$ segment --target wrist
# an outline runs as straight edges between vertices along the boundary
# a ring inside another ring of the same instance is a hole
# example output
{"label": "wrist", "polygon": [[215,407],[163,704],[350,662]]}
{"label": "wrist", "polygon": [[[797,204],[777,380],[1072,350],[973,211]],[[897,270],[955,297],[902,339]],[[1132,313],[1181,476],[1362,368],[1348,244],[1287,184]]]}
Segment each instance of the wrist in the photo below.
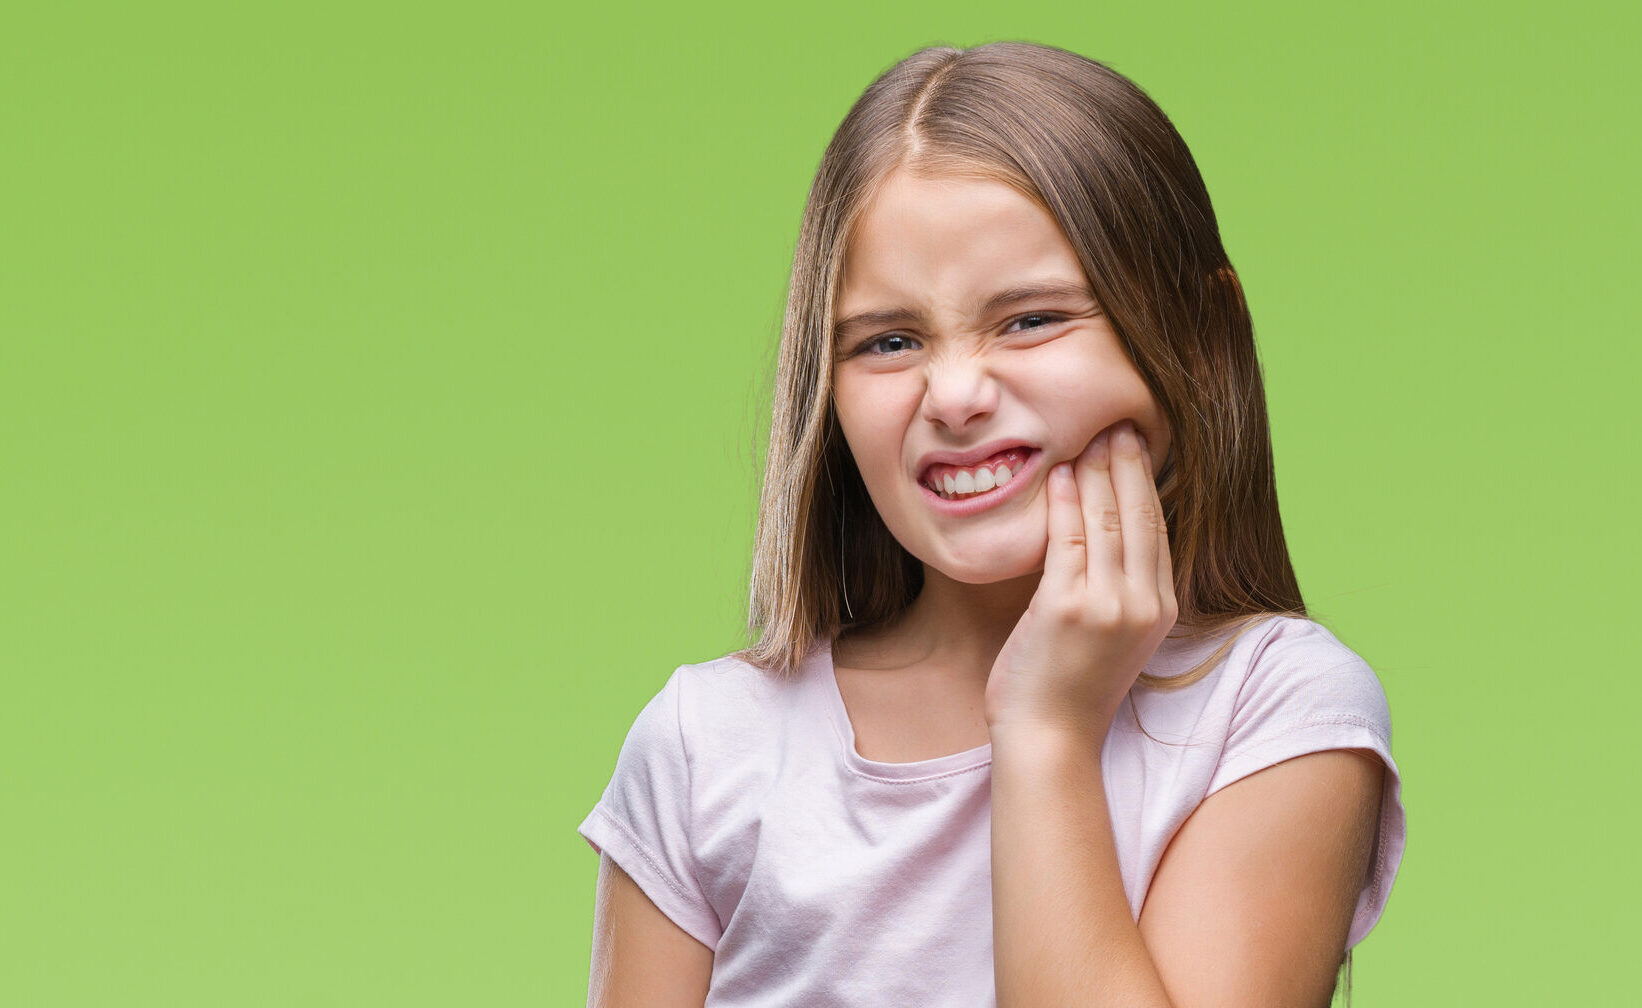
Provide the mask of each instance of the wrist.
{"label": "wrist", "polygon": [[1098,760],[1112,722],[1110,715],[1060,717],[1037,717],[1001,718],[988,722],[995,760],[999,749],[1011,753],[1028,753],[1032,759],[1044,758],[1055,759],[1064,755],[1086,758],[1092,753]]}
{"label": "wrist", "polygon": [[984,713],[989,730],[995,734],[1009,734],[1027,737],[1042,735],[1058,735],[1075,738],[1104,737],[1125,701],[1126,693],[1096,698],[1087,693],[1070,697],[1022,696],[1018,692],[1005,697],[994,698],[989,692]]}

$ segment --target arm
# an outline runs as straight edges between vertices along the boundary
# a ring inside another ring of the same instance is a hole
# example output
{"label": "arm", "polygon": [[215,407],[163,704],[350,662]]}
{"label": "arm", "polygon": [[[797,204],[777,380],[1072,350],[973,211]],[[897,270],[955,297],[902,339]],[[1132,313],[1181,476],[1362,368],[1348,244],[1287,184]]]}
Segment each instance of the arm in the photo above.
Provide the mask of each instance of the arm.
{"label": "arm", "polygon": [[1228,786],[1205,800],[1172,840],[1154,877],[1138,925],[1133,919],[1122,887],[1101,778],[1098,746],[1052,734],[994,740],[993,814],[995,955],[999,1006],[1164,1006],[1235,1005],[1311,1008],[1327,1005],[1361,884],[1367,874],[1384,768],[1376,756],[1337,751],[1311,754],[1274,766]]}
{"label": "arm", "polygon": [[701,1008],[707,998],[714,953],[664,915],[631,878],[606,854],[601,853],[592,947],[588,1008]]}
{"label": "arm", "polygon": [[1144,444],[1122,423],[1096,437],[1075,464],[1050,471],[1048,549],[1038,590],[994,664],[987,685],[987,718],[993,741],[992,812],[995,975],[999,1008],[1197,1008],[1202,1005],[1313,1008],[1326,1003],[1368,863],[1383,779],[1381,763],[1337,750],[1298,757],[1234,782],[1202,801],[1163,854],[1137,923],[1123,890],[1102,776],[1101,751],[1117,707],[1177,616],[1166,528]]}
{"label": "arm", "polygon": [[1211,795],[1176,833],[1154,877],[1139,922],[1140,931],[1176,1004],[1230,1003],[1323,1006],[1329,1001],[1359,893],[1369,872],[1386,768],[1372,751],[1335,750],[1303,756],[1260,771]]}

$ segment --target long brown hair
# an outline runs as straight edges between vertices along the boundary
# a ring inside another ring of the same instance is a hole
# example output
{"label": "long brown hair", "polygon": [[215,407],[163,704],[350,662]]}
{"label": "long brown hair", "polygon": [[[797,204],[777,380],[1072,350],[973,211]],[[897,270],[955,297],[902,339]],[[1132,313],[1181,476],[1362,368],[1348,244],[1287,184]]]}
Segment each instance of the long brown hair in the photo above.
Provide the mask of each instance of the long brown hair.
{"label": "long brown hair", "polygon": [[[1172,437],[1171,455],[1157,476],[1170,536],[1179,620],[1174,637],[1239,631],[1268,614],[1305,615],[1278,509],[1262,378],[1246,303],[1222,244],[1206,188],[1187,147],[1162,111],[1138,86],[1101,63],[1054,47],[1008,40],[968,49],[924,48],[887,70],[856,101],[829,143],[810,190],[797,245],[781,342],[749,597],[749,647],[737,654],[776,675],[789,676],[816,644],[848,627],[876,625],[901,613],[922,589],[922,565],[898,544],[877,515],[838,427],[831,401],[835,303],[848,235],[884,179],[898,167],[924,175],[981,177],[1009,184],[1055,217],[1123,345],[1164,412]],[[1201,677],[1228,649],[1235,632],[1190,673],[1165,679],[1142,675],[1147,685],[1179,686]]]}

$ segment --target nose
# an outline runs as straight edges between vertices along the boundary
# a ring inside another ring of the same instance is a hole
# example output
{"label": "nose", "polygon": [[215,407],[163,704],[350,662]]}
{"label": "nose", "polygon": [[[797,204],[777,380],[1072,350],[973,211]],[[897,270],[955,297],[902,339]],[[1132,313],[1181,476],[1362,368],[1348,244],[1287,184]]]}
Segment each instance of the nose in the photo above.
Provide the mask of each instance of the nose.
{"label": "nose", "polygon": [[991,415],[997,409],[999,394],[997,383],[978,359],[950,358],[930,362],[926,368],[926,388],[921,410],[923,419],[957,432]]}

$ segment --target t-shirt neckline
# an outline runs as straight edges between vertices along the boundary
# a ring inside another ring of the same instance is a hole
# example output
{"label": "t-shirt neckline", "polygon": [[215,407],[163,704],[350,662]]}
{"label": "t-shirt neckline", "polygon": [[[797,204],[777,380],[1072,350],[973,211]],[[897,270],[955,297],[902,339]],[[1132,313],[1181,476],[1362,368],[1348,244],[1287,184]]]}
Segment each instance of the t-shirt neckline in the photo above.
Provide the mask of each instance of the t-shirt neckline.
{"label": "t-shirt neckline", "polygon": [[846,768],[859,775],[886,781],[907,782],[951,775],[988,766],[992,760],[992,746],[989,742],[975,748],[926,760],[903,763],[880,762],[862,757],[856,749],[854,729],[837,682],[831,640],[826,640],[818,648],[813,659],[817,664],[816,678],[826,696],[830,719],[840,745],[839,754]]}

